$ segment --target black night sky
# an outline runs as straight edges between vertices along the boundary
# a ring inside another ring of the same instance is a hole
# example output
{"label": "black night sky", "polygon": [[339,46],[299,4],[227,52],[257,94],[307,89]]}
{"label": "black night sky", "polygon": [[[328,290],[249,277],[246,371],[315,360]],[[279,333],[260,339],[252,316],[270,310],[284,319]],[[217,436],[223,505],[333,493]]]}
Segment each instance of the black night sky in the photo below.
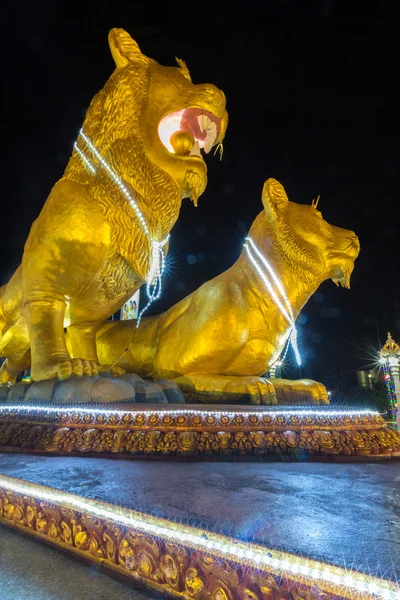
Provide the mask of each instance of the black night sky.
{"label": "black night sky", "polygon": [[111,27],[123,27],[135,38],[144,53],[165,65],[174,65],[175,55],[187,61],[194,83],[212,82],[225,91],[230,119],[222,162],[209,156],[209,184],[196,209],[186,200],[171,240],[172,271],[166,279],[163,298],[154,306],[153,313],[164,310],[231,265],[238,257],[245,233],[261,208],[261,188],[266,177],[274,177],[283,183],[291,200],[307,204],[320,193],[323,217],[333,224],[357,231],[362,249],[354,270],[351,291],[335,287],[331,281],[325,282],[305,307],[298,323],[305,365],[302,373],[332,385],[339,381],[355,384],[355,370],[371,363],[366,350],[367,339],[377,350],[389,329],[400,342],[400,284],[398,270],[399,235],[398,212],[399,159],[395,131],[399,111],[396,89],[398,75],[396,2],[266,1],[258,10],[245,3],[228,3],[219,9],[218,3],[168,3],[168,11],[155,2],[60,2],[39,0],[33,3],[10,3],[3,8],[2,33],[3,137],[0,285],[6,282],[20,262],[26,237],[52,186],[62,174],[91,98],[104,84],[114,68],[106,37]]}

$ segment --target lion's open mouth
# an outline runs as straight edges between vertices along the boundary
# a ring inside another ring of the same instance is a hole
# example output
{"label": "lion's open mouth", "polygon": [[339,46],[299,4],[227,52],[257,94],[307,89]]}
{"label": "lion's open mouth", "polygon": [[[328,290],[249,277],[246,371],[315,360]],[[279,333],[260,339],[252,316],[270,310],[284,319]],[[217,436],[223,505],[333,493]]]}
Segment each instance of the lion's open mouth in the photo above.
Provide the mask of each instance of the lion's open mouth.
{"label": "lion's open mouth", "polygon": [[350,288],[350,280],[351,274],[353,270],[354,264],[350,265],[344,263],[335,268],[333,273],[332,280],[337,286],[341,286],[348,289]]}
{"label": "lion's open mouth", "polygon": [[188,108],[170,113],[162,118],[158,127],[158,133],[161,141],[164,146],[169,152],[182,156],[188,156],[202,158],[200,149],[204,149],[205,153],[209,153],[211,149],[218,141],[221,129],[221,120],[210,112],[200,108]]}

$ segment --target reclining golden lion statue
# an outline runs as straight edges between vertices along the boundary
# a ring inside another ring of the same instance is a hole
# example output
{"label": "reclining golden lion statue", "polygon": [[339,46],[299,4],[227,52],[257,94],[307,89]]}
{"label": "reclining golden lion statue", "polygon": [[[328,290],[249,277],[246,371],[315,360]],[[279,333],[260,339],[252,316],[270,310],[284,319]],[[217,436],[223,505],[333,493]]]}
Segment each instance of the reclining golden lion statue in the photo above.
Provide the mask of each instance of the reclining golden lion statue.
{"label": "reclining golden lion statue", "polygon": [[268,380],[262,376],[278,358],[295,330],[294,322],[303,306],[324,280],[330,278],[338,285],[349,287],[350,278],[359,249],[359,240],[353,232],[333,226],[326,222],[314,202],[311,206],[297,204],[289,201],[282,185],[272,178],[264,183],[262,198],[264,209],[254,221],[240,257],[232,267],[194,292],[161,315],[144,319],[135,332],[135,321],[116,321],[104,323],[98,331],[98,350],[101,360],[117,364],[144,377],[175,379],[189,401],[218,402],[241,400],[249,397],[254,404],[269,404],[299,402],[328,403],[327,391],[323,385],[309,380],[290,381],[279,379]]}
{"label": "reclining golden lion statue", "polygon": [[[143,55],[135,41],[122,29],[112,29],[108,41],[117,67],[102,90],[93,98],[64,174],[52,189],[38,218],[34,223],[25,246],[22,263],[6,286],[0,287],[0,357],[7,357],[0,370],[0,383],[14,383],[18,372],[30,367],[32,381],[78,375],[96,375],[101,368],[96,351],[96,330],[98,325],[119,309],[143,283],[147,282],[150,296],[156,297],[168,244],[168,235],[178,217],[182,199],[188,197],[196,204],[207,183],[206,167],[199,148],[209,152],[212,146],[222,143],[227,125],[225,95],[212,84],[194,85],[184,61],[178,60],[178,67],[165,67]],[[72,352],[67,351],[64,333],[67,326]]]}

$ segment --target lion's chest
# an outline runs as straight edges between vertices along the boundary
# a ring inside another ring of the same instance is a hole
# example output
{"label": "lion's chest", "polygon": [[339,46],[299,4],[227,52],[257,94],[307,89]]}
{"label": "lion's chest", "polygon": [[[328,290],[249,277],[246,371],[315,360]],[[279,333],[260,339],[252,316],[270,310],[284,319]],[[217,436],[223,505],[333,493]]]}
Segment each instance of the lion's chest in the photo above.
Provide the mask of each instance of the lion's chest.
{"label": "lion's chest", "polygon": [[76,297],[72,298],[67,313],[69,313],[71,322],[82,319],[99,320],[103,320],[116,311],[129,299],[140,286],[142,282],[133,271],[125,259],[116,253],[109,256],[103,267],[91,281],[89,285]]}
{"label": "lion's chest", "polygon": [[107,258],[108,259],[100,274],[99,283],[102,294],[108,301],[114,301],[124,297],[128,294],[133,293],[141,284],[140,280],[124,257],[112,250]]}

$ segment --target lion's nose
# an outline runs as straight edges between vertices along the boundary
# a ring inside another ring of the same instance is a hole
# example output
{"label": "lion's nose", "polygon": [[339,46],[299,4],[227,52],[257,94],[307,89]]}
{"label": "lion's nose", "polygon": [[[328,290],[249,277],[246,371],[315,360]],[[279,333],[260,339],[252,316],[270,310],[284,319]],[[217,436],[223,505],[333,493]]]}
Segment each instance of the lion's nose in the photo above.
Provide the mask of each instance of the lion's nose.
{"label": "lion's nose", "polygon": [[354,233],[353,236],[351,238],[351,245],[355,253],[355,256],[357,256],[360,250],[360,243],[358,238]]}

